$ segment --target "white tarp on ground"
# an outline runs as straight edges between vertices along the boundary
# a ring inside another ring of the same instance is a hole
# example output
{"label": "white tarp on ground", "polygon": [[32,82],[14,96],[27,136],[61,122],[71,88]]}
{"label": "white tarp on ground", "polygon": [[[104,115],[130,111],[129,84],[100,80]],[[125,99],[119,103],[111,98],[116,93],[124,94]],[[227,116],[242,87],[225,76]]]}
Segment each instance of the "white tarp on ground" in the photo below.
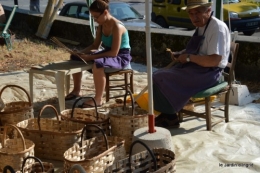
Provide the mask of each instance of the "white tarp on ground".
{"label": "white tarp on ground", "polygon": [[[172,139],[175,150],[176,158],[176,168],[177,172],[184,173],[188,172],[199,173],[243,173],[260,172],[260,103],[251,103],[244,106],[230,106],[230,122],[226,123],[222,122],[213,127],[212,131],[206,131],[205,120],[191,117],[184,119],[184,121],[181,125],[180,129],[171,129]],[[260,94],[256,94],[255,99],[259,98]]]}

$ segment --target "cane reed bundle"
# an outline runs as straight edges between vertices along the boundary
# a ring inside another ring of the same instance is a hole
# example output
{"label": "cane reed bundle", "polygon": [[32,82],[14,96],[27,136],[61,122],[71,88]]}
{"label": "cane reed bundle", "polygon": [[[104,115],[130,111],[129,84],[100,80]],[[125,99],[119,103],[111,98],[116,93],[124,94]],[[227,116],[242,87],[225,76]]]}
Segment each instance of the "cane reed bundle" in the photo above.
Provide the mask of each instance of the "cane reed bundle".
{"label": "cane reed bundle", "polygon": [[[164,148],[156,148],[150,149],[144,142],[137,140],[139,141],[135,141],[131,144],[130,149],[129,157],[118,161],[116,162],[105,170],[104,173],[148,173],[146,172],[153,173],[175,173],[176,171],[175,156],[174,152],[168,149]],[[137,144],[138,143],[145,147],[147,149],[146,150],[133,155],[132,156],[132,152],[133,146]]]}
{"label": "cane reed bundle", "polygon": [[[33,117],[33,107],[31,101],[31,99],[27,91],[23,88],[17,85],[7,85],[1,89],[0,93],[0,97],[1,97],[3,93],[7,88],[11,88],[13,89],[12,92],[20,97],[22,97],[22,94],[24,94],[19,92],[22,91],[27,95],[28,101],[15,101],[7,103],[4,104],[4,108],[0,111],[0,120],[2,125],[9,124],[15,124],[19,122]],[[20,90],[15,90],[18,88]]]}
{"label": "cane reed bundle", "polygon": [[[1,143],[2,143],[2,146],[0,146],[0,172],[3,172],[4,167],[7,165],[11,166],[15,171],[18,171],[22,169],[22,163],[25,158],[30,155],[34,157],[34,149],[35,145],[31,140],[25,139],[23,135],[19,129],[14,125],[8,124],[7,123],[4,127],[4,131]],[[21,138],[16,137],[12,139],[7,139],[7,135],[8,127],[11,127],[12,129],[17,131],[17,133],[20,137]],[[28,166],[34,163],[34,161],[32,162],[27,162],[24,166]]]}
{"label": "cane reed bundle", "polygon": [[59,46],[65,50],[69,53],[74,55],[81,59],[85,64],[88,64],[84,59],[80,57],[81,56],[77,54],[77,53],[70,49],[56,38],[55,37],[51,37],[50,40],[54,42],[55,44]]}
{"label": "cane reed bundle", "polygon": [[[148,112],[145,110],[138,107],[135,108],[135,107],[132,94],[129,90],[125,95],[124,100],[124,105],[120,107],[115,107],[110,109],[109,116],[111,124],[111,131],[113,136],[118,136],[124,138],[126,142],[125,147],[126,147],[126,151],[129,152],[130,145],[132,141],[134,131],[140,128],[148,126]],[[127,94],[130,94],[131,98],[131,104],[133,104],[129,107],[126,106],[126,100]]]}
{"label": "cane reed bundle", "polygon": [[[111,126],[110,121],[108,115],[108,109],[98,108],[95,99],[92,97],[81,97],[75,101],[72,107],[72,109],[67,109],[61,112],[61,117],[63,120],[76,122],[86,124],[93,124],[97,125],[104,131],[106,135],[110,136],[111,134]],[[92,99],[95,106],[94,108],[76,108],[77,103],[83,99]],[[85,138],[90,138],[98,136],[96,135],[101,135],[101,132],[96,129],[95,127],[91,126],[86,126],[88,132],[87,135],[89,135]]]}
{"label": "cane reed bundle", "polygon": [[[45,105],[40,111],[38,118],[32,118],[18,123],[17,126],[23,133],[26,138],[32,140],[35,144],[35,156],[41,159],[63,160],[63,155],[66,150],[74,145],[75,143],[80,141],[80,137],[82,129],[85,128],[83,124],[70,121],[60,121],[59,118],[58,113],[55,107],[51,105]],[[55,113],[57,119],[45,118],[40,118],[43,112],[47,108],[51,108]]]}
{"label": "cane reed bundle", "polygon": [[[126,157],[126,152],[124,146],[124,139],[119,137],[113,136],[106,136],[102,129],[96,125],[92,124],[90,125],[86,125],[82,132],[80,145],[76,144],[72,147],[67,150],[64,154],[64,173],[68,173],[72,166],[76,164],[80,165],[84,168],[86,172],[91,173],[103,173],[106,168],[110,166],[116,161],[122,159]],[[90,139],[84,140],[85,132],[87,133],[86,126],[91,126],[95,127],[102,132],[102,136],[95,137]]]}

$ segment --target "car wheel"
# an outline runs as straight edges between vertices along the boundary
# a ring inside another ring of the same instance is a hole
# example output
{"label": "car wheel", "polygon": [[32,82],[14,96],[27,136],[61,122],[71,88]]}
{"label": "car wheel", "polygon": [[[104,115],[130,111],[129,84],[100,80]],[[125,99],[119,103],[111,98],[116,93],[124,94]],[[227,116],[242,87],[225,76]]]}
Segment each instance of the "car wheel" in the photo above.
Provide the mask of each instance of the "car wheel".
{"label": "car wheel", "polygon": [[256,30],[251,30],[249,31],[244,31],[243,34],[247,36],[250,36],[254,34]]}
{"label": "car wheel", "polygon": [[158,17],[155,22],[156,23],[160,25],[161,27],[165,28],[169,28],[169,26],[163,17]]}

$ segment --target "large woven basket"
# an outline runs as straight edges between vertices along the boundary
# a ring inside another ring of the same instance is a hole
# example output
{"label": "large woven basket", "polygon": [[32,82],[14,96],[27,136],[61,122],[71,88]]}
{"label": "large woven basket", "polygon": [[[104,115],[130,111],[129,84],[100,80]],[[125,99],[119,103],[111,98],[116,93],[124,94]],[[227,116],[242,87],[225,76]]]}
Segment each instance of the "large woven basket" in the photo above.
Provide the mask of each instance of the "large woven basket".
{"label": "large woven basket", "polygon": [[[138,141],[135,141],[131,144],[130,149],[129,157],[118,161],[116,162],[105,170],[104,173],[148,173],[146,172],[153,173],[175,173],[176,171],[175,156],[174,152],[165,148],[156,148],[150,149],[146,144],[141,141],[137,140]],[[132,154],[132,150],[133,146],[137,143],[138,143],[142,145],[146,148],[146,150],[133,155]]]}
{"label": "large woven basket", "polygon": [[[19,129],[14,125],[8,124],[7,123],[4,127],[4,131],[3,136],[1,143],[0,150],[0,172],[2,172],[5,166],[8,165],[12,167],[15,171],[18,171],[22,169],[22,164],[24,159],[29,155],[34,156],[34,149],[35,145],[31,140],[25,139],[23,135]],[[20,138],[16,137],[12,139],[6,139],[6,134],[8,127],[10,127],[16,130]],[[27,162],[25,166],[30,165],[34,163],[34,161],[32,162]]]}
{"label": "large woven basket", "polygon": [[[97,125],[104,131],[106,135],[110,136],[111,134],[111,127],[110,120],[108,116],[108,109],[98,109],[97,106],[95,99],[92,97],[81,97],[74,102],[72,109],[67,109],[61,112],[61,117],[63,120],[76,122],[86,124],[93,124]],[[81,100],[84,99],[88,99],[86,98],[90,99],[89,98],[93,100],[95,107],[93,108],[76,108],[77,103]],[[85,137],[88,139],[94,137],[98,135],[102,135],[101,131],[97,130],[95,127],[91,126],[87,126],[86,129],[88,131],[87,135],[89,136]]]}
{"label": "large woven basket", "polygon": [[[91,173],[103,173],[105,169],[113,164],[113,162],[122,159],[126,157],[126,152],[124,146],[124,139],[119,137],[113,136],[106,136],[102,129],[98,126],[97,125],[89,124],[90,125],[86,125],[82,132],[82,140],[80,144],[76,144],[72,147],[67,150],[64,154],[64,173],[68,173],[72,166],[76,164],[80,165],[84,168],[86,172]],[[84,140],[83,139],[85,135],[86,129],[87,126],[91,126],[95,127],[101,131],[103,135],[104,136],[98,136],[90,139]]]}
{"label": "large woven basket", "polygon": [[[124,105],[121,107],[115,107],[110,110],[109,114],[111,125],[111,131],[113,136],[117,136],[121,137],[125,139],[125,143],[126,151],[129,152],[130,146],[131,145],[134,131],[140,128],[148,126],[148,115],[147,111],[138,107],[135,107],[132,95],[130,91],[128,91],[124,98]],[[126,104],[126,100],[127,94],[130,94],[131,98],[131,106],[127,106]]]}
{"label": "large woven basket", "polygon": [[[22,96],[21,90],[25,93],[28,99],[28,101],[15,101],[7,103],[4,103],[4,107],[0,112],[0,120],[2,125],[9,124],[15,124],[19,122],[33,117],[33,107],[31,101],[31,99],[27,91],[23,88],[17,85],[7,85],[1,89],[0,94],[0,98],[1,98],[4,91],[5,90],[8,88],[12,88],[13,89],[12,91],[14,95],[17,95]],[[17,89],[18,87],[18,91]]]}
{"label": "large woven basket", "polygon": [[[74,145],[75,143],[80,141],[81,132],[84,127],[83,124],[70,121],[60,121],[59,118],[58,113],[55,107],[51,105],[45,105],[40,111],[38,118],[32,118],[18,123],[17,126],[23,133],[26,138],[32,140],[35,144],[35,156],[41,159],[63,160],[63,155],[66,150]],[[47,108],[51,108],[55,113],[57,119],[45,118],[41,118],[42,112]]]}

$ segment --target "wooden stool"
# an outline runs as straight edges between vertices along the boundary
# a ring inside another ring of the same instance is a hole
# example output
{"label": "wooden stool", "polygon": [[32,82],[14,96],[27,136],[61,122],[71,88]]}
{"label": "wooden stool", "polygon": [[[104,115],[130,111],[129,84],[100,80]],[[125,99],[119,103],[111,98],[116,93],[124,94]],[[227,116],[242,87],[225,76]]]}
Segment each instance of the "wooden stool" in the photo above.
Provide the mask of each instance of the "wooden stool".
{"label": "wooden stool", "polygon": [[[106,73],[106,99],[107,103],[111,98],[116,98],[124,96],[125,94],[113,96],[110,97],[110,91],[115,90],[125,90],[125,92],[126,92],[129,87],[132,94],[134,90],[133,87],[133,70],[131,69],[127,69],[125,70],[121,70],[116,72]],[[114,75],[122,75],[125,77],[118,79],[110,79],[109,77]],[[124,81],[124,83],[122,83],[115,85],[111,85],[111,81],[112,82],[114,81]],[[130,76],[130,82],[128,79]]]}

